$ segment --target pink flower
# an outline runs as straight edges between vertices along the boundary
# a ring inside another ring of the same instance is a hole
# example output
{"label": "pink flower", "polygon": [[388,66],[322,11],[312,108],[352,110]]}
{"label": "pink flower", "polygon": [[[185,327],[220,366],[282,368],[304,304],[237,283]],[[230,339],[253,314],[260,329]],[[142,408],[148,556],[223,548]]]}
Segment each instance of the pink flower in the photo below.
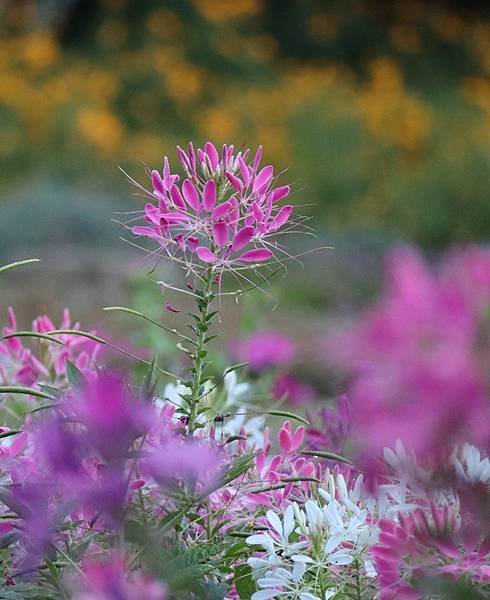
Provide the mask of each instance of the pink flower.
{"label": "pink flower", "polygon": [[289,186],[274,187],[274,170],[272,166],[259,167],[262,154],[260,147],[253,158],[249,149],[235,153],[233,145],[224,145],[220,153],[210,141],[197,150],[190,143],[187,152],[177,146],[177,155],[187,177],[181,183],[179,175],[171,175],[168,157],[164,158],[162,173],[155,170],[151,172],[152,189],[148,190],[131,180],[151,200],[145,205],[144,216],[145,224],[131,227],[134,235],[148,237],[156,241],[163,250],[180,262],[187,268],[202,269],[210,264],[222,270],[229,268],[236,271],[245,265],[265,262],[273,258],[277,245],[270,240],[289,222],[293,209],[292,205],[279,205],[290,192]]}
{"label": "pink flower", "polygon": [[255,371],[262,371],[272,367],[290,364],[294,360],[296,353],[296,346],[292,340],[280,332],[272,330],[262,330],[254,333],[242,340],[235,342],[233,349],[233,354],[241,361],[248,362],[250,368]]}
{"label": "pink flower", "polygon": [[[486,277],[473,277],[475,293],[470,300],[460,278],[449,276],[446,266],[443,275],[431,272],[415,252],[404,249],[393,254],[390,261],[388,284],[384,297],[349,334],[335,341],[332,355],[338,358],[354,372],[349,396],[353,406],[353,438],[358,443],[360,452],[376,452],[386,446],[393,447],[398,438],[419,456],[438,463],[447,450],[459,442],[469,441],[484,448],[490,440],[487,424],[490,420],[490,406],[488,381],[482,359],[489,350],[481,346],[481,305],[476,309],[475,294],[488,306]],[[464,254],[453,256],[448,265],[462,260]]]}
{"label": "pink flower", "polygon": [[[71,334],[56,334],[52,336],[60,340],[62,344],[38,338],[29,338],[11,337],[0,343],[0,383],[6,383],[33,386],[37,383],[49,385],[63,389],[68,388],[68,382],[66,376],[66,361],[70,360],[88,378],[95,376],[95,361],[100,349],[99,344],[82,336]],[[46,314],[34,319],[31,330],[36,333],[48,334],[57,328]],[[16,318],[13,309],[8,308],[8,326],[3,328],[2,332],[4,336],[11,335],[18,331]],[[65,309],[59,329],[80,329],[79,323],[72,324],[69,311]],[[27,338],[29,346],[23,345]]]}
{"label": "pink flower", "polygon": [[298,406],[302,406],[311,402],[315,396],[315,391],[313,387],[297,378],[293,375],[283,374],[277,377],[273,383],[272,392],[273,397],[279,400],[283,399],[290,404]]}
{"label": "pink flower", "polygon": [[282,452],[286,453],[295,452],[301,445],[303,441],[305,432],[303,427],[298,427],[293,435],[291,428],[290,422],[288,419],[283,425],[280,430],[278,434],[278,438],[280,446]]}
{"label": "pink flower", "polygon": [[399,522],[382,519],[379,524],[380,528],[379,541],[371,550],[375,562],[380,591],[380,600],[392,600],[425,598],[424,585],[428,579],[442,576],[455,580],[468,575],[474,582],[481,583],[490,581],[488,562],[490,558],[490,547],[488,541],[481,537],[475,542],[467,544],[459,527],[454,507],[432,505],[429,511],[418,509],[406,517],[400,516]]}

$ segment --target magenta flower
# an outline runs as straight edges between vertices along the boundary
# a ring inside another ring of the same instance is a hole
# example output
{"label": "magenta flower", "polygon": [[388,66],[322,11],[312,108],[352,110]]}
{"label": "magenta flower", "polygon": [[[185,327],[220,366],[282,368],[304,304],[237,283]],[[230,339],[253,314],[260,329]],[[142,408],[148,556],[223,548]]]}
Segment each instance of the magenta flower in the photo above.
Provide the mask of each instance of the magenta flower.
{"label": "magenta flower", "polygon": [[445,459],[445,452],[459,442],[468,441],[485,448],[490,440],[487,424],[490,420],[490,405],[488,380],[482,360],[488,351],[483,334],[482,305],[489,307],[488,283],[480,264],[486,264],[488,259],[485,251],[478,263],[473,250],[470,259],[480,265],[475,271],[482,276],[472,276],[465,270],[465,281],[472,281],[473,292],[469,298],[461,279],[461,270],[452,271],[450,265],[468,260],[465,253],[455,255],[445,265],[443,274],[431,272],[415,252],[408,250],[395,252],[390,261],[389,278],[385,296],[365,317],[351,334],[335,340],[332,356],[350,368],[354,375],[349,396],[352,402],[353,436],[361,452],[376,452],[386,446],[393,447],[398,439],[419,456],[437,462]]}
{"label": "magenta flower", "polygon": [[235,153],[233,145],[224,145],[220,153],[210,141],[202,148],[196,150],[190,142],[187,152],[177,146],[178,158],[186,176],[181,182],[180,175],[171,174],[169,160],[165,156],[162,172],[155,170],[151,172],[151,190],[136,184],[151,201],[146,204],[144,212],[145,225],[132,226],[133,235],[151,238],[156,241],[161,249],[188,268],[201,270],[209,264],[220,270],[228,269],[239,270],[245,266],[269,261],[280,248],[272,238],[289,223],[293,209],[293,205],[280,205],[290,191],[289,186],[274,187],[275,181],[273,166],[260,167],[262,151],[260,146],[253,158],[249,149]]}
{"label": "magenta flower", "polygon": [[293,375],[287,374],[280,374],[275,380],[272,387],[272,396],[278,400],[284,400],[290,404],[297,406],[304,406],[311,402],[315,396],[315,391],[313,387]]}
{"label": "magenta flower", "polygon": [[288,337],[280,332],[273,330],[264,330],[255,332],[245,339],[235,342],[233,346],[232,351],[238,360],[248,363],[250,369],[260,372],[273,367],[288,365],[294,360],[296,353],[296,344]]}
{"label": "magenta flower", "polygon": [[442,576],[447,579],[455,581],[463,576],[468,576],[476,583],[486,583],[490,581],[490,571],[488,567],[490,556],[489,541],[482,537],[470,542],[466,541],[459,526],[455,508],[447,505],[440,507],[432,505],[429,511],[418,509],[408,516],[400,517],[399,522],[382,519],[379,524],[380,528],[379,540],[372,550],[379,582],[380,600],[406,600],[426,598],[423,586],[428,579]]}

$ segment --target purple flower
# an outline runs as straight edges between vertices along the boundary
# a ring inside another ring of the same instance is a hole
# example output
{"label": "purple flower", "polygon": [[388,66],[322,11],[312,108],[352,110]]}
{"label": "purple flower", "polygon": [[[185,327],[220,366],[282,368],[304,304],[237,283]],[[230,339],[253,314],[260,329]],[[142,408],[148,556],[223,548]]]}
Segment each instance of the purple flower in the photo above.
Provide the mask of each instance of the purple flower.
{"label": "purple flower", "polygon": [[211,483],[217,476],[220,463],[217,453],[210,447],[201,442],[169,438],[151,453],[145,463],[146,468],[152,477],[162,486],[170,486],[182,479],[199,480],[206,483]]}
{"label": "purple flower", "polygon": [[114,375],[100,377],[86,386],[73,401],[73,409],[84,426],[86,443],[97,452],[106,462],[117,461],[127,458],[127,452],[133,442],[139,437],[149,430],[154,422],[155,415],[153,409],[138,399],[131,397],[122,380]]}
{"label": "purple flower", "polygon": [[149,574],[142,572],[130,572],[125,557],[115,553],[99,561],[91,560],[81,566],[86,578],[78,586],[82,589],[74,596],[74,600],[163,600],[167,597],[164,585]]}

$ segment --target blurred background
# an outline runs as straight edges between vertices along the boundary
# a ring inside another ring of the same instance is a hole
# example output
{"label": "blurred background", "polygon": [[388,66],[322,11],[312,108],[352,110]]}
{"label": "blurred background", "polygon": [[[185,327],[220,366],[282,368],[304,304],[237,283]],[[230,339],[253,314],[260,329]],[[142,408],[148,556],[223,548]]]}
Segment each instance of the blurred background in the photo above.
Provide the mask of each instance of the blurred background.
{"label": "blurred background", "polygon": [[161,294],[144,276],[152,267],[137,250],[120,241],[115,212],[142,208],[117,166],[143,181],[145,164],[159,169],[163,153],[173,154],[175,145],[208,140],[251,146],[263,143],[267,160],[286,171],[281,181],[293,183],[299,212],[311,214],[319,237],[314,241],[297,240],[297,248],[331,245],[336,249],[306,256],[303,269],[293,269],[286,286],[279,281],[274,292],[281,304],[279,311],[259,313],[255,299],[241,320],[243,328],[287,325],[299,339],[308,339],[327,318],[337,319],[364,305],[377,293],[385,251],[402,241],[416,244],[433,257],[451,245],[488,241],[490,230],[490,15],[488,1],[272,0],[4,0],[0,2],[0,263],[35,256],[44,259],[42,265],[10,274],[0,290],[0,315],[13,303],[25,325],[38,313],[49,310],[55,319],[66,304],[85,324],[124,330],[126,323],[100,312],[105,304],[133,305],[161,316]]}

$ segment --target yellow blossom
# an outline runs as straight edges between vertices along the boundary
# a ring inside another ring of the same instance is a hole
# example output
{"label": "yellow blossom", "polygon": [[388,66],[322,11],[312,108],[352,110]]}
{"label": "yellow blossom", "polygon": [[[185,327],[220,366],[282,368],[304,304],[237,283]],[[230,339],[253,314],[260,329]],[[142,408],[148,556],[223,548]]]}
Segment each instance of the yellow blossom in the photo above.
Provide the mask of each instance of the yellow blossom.
{"label": "yellow blossom", "polygon": [[121,143],[124,132],[122,124],[116,116],[105,109],[99,108],[84,108],[78,115],[76,121],[76,126],[78,131],[87,142],[95,147],[104,154],[109,155],[115,151]]}

